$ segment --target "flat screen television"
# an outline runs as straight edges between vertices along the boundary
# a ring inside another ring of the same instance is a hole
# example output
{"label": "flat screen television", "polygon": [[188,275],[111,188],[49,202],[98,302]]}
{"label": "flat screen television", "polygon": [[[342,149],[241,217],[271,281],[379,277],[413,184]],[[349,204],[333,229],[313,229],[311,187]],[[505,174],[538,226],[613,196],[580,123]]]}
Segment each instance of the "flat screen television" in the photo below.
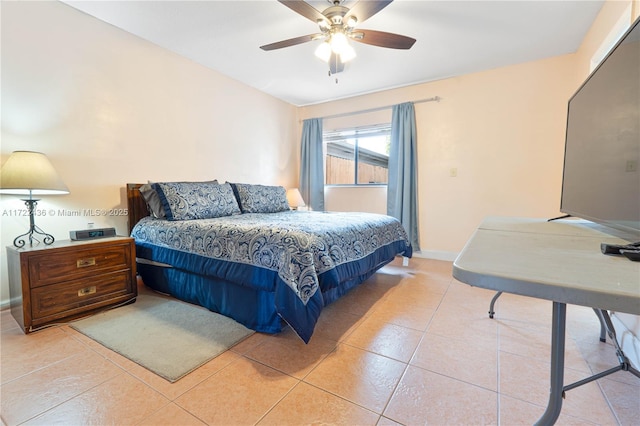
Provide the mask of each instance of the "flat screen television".
{"label": "flat screen television", "polygon": [[640,17],[621,38],[595,70],[590,75],[568,102],[568,109],[560,212],[603,225],[614,234],[632,242],[640,241]]}

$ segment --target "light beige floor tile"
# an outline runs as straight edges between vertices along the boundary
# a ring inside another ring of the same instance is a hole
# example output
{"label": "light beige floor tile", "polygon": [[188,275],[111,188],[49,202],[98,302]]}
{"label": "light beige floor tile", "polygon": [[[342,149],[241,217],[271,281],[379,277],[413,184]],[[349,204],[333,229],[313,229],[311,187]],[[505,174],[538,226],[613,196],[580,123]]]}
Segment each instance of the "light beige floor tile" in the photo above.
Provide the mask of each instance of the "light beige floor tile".
{"label": "light beige floor tile", "polygon": [[411,270],[404,267],[385,266],[363,283],[364,284],[357,288],[370,294],[379,299],[383,298],[387,294],[391,292],[402,283],[404,279],[411,276],[410,274]]}
{"label": "light beige floor tile", "polygon": [[572,305],[567,305],[566,324],[567,334],[577,341],[585,340],[592,341],[599,341],[600,331],[600,323],[593,309],[588,307]]}
{"label": "light beige floor tile", "polygon": [[[258,346],[275,335],[257,332],[247,338],[232,347],[230,350],[234,352],[239,354],[243,354],[249,351]],[[283,333],[290,329],[289,325],[284,325],[282,331]]]}
{"label": "light beige floor tile", "polygon": [[636,425],[640,423],[640,379],[627,372],[619,372],[618,374],[624,374],[635,378],[637,384],[633,385],[616,381],[606,378],[599,381],[601,387],[605,393],[609,402],[613,408],[618,419],[621,425],[626,426]]}
{"label": "light beige floor tile", "polygon": [[327,391],[333,393],[379,414],[382,412],[401,376],[406,366],[404,363],[344,344],[339,344],[335,351],[330,354],[306,377],[304,381]]}
{"label": "light beige floor tile", "polygon": [[[529,426],[535,423],[545,412],[546,406],[539,406],[500,394],[500,424],[512,426]],[[582,418],[576,418],[561,412],[556,422],[557,426],[578,426],[597,425]]]}
{"label": "light beige floor tile", "polygon": [[288,329],[280,334],[264,340],[262,344],[245,353],[245,356],[297,378],[302,379],[331,352],[335,349],[337,342],[333,340],[325,339],[315,335],[307,345],[290,329]]}
{"label": "light beige floor tile", "polygon": [[386,267],[389,266],[402,266],[405,259],[404,257],[400,256],[395,256],[393,260],[386,265]]}
{"label": "light beige floor tile", "polygon": [[481,312],[475,312],[471,313],[460,310],[456,311],[453,307],[449,306],[448,308],[439,308],[434,315],[427,329],[428,334],[436,334],[444,337],[453,336],[459,339],[471,341],[480,340],[488,344],[497,345],[497,322]]}
{"label": "light beige floor tile", "polygon": [[394,393],[383,415],[399,423],[407,425],[427,424],[446,425],[474,425],[497,424],[497,393],[410,365]]}
{"label": "light beige floor tile", "polygon": [[324,307],[317,322],[311,339],[319,337],[331,340],[338,342],[343,340],[351,334],[364,319],[363,315],[358,315],[351,312],[347,304],[340,304],[339,300],[334,303]]}
{"label": "light beige floor tile", "polygon": [[[518,399],[532,403],[536,405],[546,407],[549,396],[549,385],[550,363],[537,361],[536,360],[507,353],[500,352],[500,393]],[[602,424],[615,424],[615,419],[605,398],[596,382],[591,382],[566,392],[566,396],[563,403],[562,412],[568,415]],[[564,384],[567,385],[589,377],[584,372],[576,371],[565,367],[564,376]]]}
{"label": "light beige floor tile", "polygon": [[409,267],[426,272],[428,275],[435,277],[440,277],[446,279],[452,279],[452,262],[446,261],[415,257],[409,260]]}
{"label": "light beige floor tile", "polygon": [[170,402],[167,399],[138,380],[127,374],[123,374],[118,377],[101,384],[74,398],[48,411],[42,415],[26,423],[28,425],[130,425],[137,424]]}
{"label": "light beige floor tile", "polygon": [[10,329],[19,327],[18,323],[15,320],[11,313],[11,310],[7,308],[0,311],[0,331],[8,330]]}
{"label": "light beige floor tile", "polygon": [[0,361],[1,381],[4,383],[65,359],[86,351],[86,347],[68,336],[57,327],[47,329],[26,335],[18,328],[2,332],[2,356]]}
{"label": "light beige floor tile", "polygon": [[381,355],[406,363],[411,359],[422,337],[423,333],[415,330],[388,323],[382,318],[375,316],[369,316],[343,343]]}
{"label": "light beige floor tile", "polygon": [[339,299],[330,304],[329,306],[335,305],[343,310],[359,317],[365,317],[371,313],[380,302],[384,299],[379,292],[367,290],[367,283],[365,282],[350,291]]}
{"label": "light beige floor tile", "polygon": [[45,367],[11,381],[0,386],[2,414],[4,420],[9,424],[14,425],[19,424],[77,396],[102,383],[115,377],[124,377],[126,373],[106,359],[87,349],[86,353],[81,353]]}
{"label": "light beige floor tile", "polygon": [[171,400],[175,399],[189,390],[193,388],[218,372],[228,365],[237,360],[241,356],[231,351],[226,351],[180,379],[173,383],[170,382],[141,366],[137,364],[133,363],[127,368],[127,372]]}
{"label": "light beige floor tile", "polygon": [[175,404],[174,403],[170,403],[144,419],[137,426],[203,426],[206,424]]}
{"label": "light beige floor tile", "polygon": [[[616,367],[620,364],[617,356],[615,347],[608,338],[606,343],[600,342],[598,339],[584,340],[577,342],[581,353],[586,362],[594,373],[602,372]],[[631,373],[621,371],[608,376],[607,379],[633,385],[638,385],[639,379]]]}
{"label": "light beige floor tile", "polygon": [[208,424],[235,425],[254,424],[259,420],[299,382],[297,380],[276,370],[245,358],[241,358],[179,397],[173,402]]}
{"label": "light beige floor tile", "polygon": [[426,333],[410,363],[412,365],[494,391],[497,391],[497,380],[498,375],[497,366],[497,351],[495,346],[480,339],[476,339],[472,341]]}
{"label": "light beige floor tile", "polygon": [[490,290],[474,287],[468,285],[454,280],[451,283],[446,293],[443,298],[442,304],[442,308],[450,309],[458,311],[466,312],[470,315],[488,316],[488,312],[491,300],[494,296],[495,292]]}
{"label": "light beige floor tile", "polygon": [[391,299],[385,299],[376,309],[371,316],[388,323],[422,332],[426,330],[436,311],[435,309],[429,309],[422,307],[395,301]]}
{"label": "light beige floor tile", "polygon": [[[324,309],[310,344],[305,346],[286,325],[280,335],[257,333],[173,384],[66,326],[54,327],[24,336],[7,309],[1,312],[0,327],[2,425],[13,426],[31,418],[36,424],[104,424],[213,424],[296,423],[375,424],[387,426],[405,424],[498,424],[505,425],[532,424],[544,411],[548,399],[550,350],[551,302],[503,293],[496,304],[496,319],[489,319],[487,313],[493,292],[468,286],[451,278],[452,263],[414,257],[406,268],[398,257],[360,287]],[[640,379],[627,372],[620,372],[568,392],[557,425],[636,425],[640,414]],[[613,344],[599,342],[600,323],[590,307],[567,306],[567,382],[584,378],[590,371],[599,372],[618,365]],[[392,354],[397,335],[387,340],[387,330],[400,331],[405,327],[413,337],[427,333],[416,350],[412,366],[393,359],[405,360],[410,348]],[[466,382],[490,386],[488,376],[497,377],[499,393]],[[494,369],[484,377],[480,370]],[[487,353],[497,354],[496,359],[488,359]],[[141,284],[139,292],[150,291]],[[306,404],[309,399],[323,404]],[[330,350],[343,341],[336,352]]]}
{"label": "light beige floor tile", "polygon": [[503,293],[498,299],[495,308],[495,317],[499,319],[509,319],[533,326],[551,327],[552,309],[552,302],[534,298]]}
{"label": "light beige floor tile", "polygon": [[[551,328],[524,326],[519,322],[497,320],[499,325],[499,350],[501,351],[523,356],[543,362],[550,362],[551,356]],[[591,372],[589,366],[585,361],[576,343],[572,339],[567,337],[565,340],[565,365],[575,370],[583,371],[586,375]]]}
{"label": "light beige floor tile", "polygon": [[303,425],[322,424],[345,425],[376,425],[379,415],[330,393],[302,382],[297,385],[283,400],[260,421],[257,425]]}
{"label": "light beige floor tile", "polygon": [[388,418],[383,416],[381,416],[376,426],[403,426],[403,425]]}
{"label": "light beige floor tile", "polygon": [[420,273],[409,279],[405,279],[397,286],[388,293],[387,298],[397,304],[410,305],[427,309],[437,309],[441,302],[444,294],[449,285],[449,281],[436,280],[428,278],[425,274]]}
{"label": "light beige floor tile", "polygon": [[403,266],[401,261],[395,261],[386,265],[377,272],[372,278],[376,276],[382,275],[386,277],[395,281],[414,277],[417,272],[417,270],[410,265],[408,266]]}
{"label": "light beige floor tile", "polygon": [[498,347],[501,351],[536,359],[540,361],[549,361],[551,352],[551,330],[547,328],[524,326],[521,322],[497,319],[499,336],[499,343]]}

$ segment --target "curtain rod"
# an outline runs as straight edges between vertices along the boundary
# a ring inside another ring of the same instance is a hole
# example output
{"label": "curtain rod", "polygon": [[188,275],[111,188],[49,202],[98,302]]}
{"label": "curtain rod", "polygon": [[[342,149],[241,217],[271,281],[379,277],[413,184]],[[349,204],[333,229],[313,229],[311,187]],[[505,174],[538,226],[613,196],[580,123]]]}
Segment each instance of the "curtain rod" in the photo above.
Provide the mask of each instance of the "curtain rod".
{"label": "curtain rod", "polygon": [[[379,107],[363,110],[343,113],[326,116],[320,118],[327,119],[335,118],[366,113],[374,112],[391,108],[395,105],[388,105],[386,106]],[[432,102],[438,102],[442,99],[438,96],[433,97],[414,101],[411,102],[415,104],[417,103]]]}

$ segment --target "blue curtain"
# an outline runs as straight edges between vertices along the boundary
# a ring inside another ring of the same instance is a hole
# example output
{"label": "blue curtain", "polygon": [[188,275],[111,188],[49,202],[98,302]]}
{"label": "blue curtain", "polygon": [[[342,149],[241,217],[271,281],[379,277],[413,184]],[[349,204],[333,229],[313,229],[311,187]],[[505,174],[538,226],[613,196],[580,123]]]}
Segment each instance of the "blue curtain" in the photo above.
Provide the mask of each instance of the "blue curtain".
{"label": "blue curtain", "polygon": [[414,107],[413,103],[403,103],[392,107],[391,142],[389,159],[388,180],[387,214],[400,220],[408,234],[414,252],[420,251],[419,240],[417,187],[417,137]]}
{"label": "blue curtain", "polygon": [[324,211],[324,169],[322,123],[322,119],[318,118],[303,120],[301,144],[300,188],[301,194],[307,205],[316,211]]}

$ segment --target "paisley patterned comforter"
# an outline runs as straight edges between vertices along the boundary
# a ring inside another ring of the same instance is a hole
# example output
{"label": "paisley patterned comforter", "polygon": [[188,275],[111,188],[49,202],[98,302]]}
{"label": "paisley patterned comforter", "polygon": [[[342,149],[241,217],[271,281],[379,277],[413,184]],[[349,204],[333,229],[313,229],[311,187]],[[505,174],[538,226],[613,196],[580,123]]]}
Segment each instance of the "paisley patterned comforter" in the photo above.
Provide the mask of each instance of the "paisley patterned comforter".
{"label": "paisley patterned comforter", "polygon": [[[250,213],[210,219],[171,221],[148,217],[137,223],[132,232],[138,248],[138,256],[154,261],[165,263],[192,273],[216,277],[247,286],[282,293],[283,284],[287,288],[286,293],[291,295],[285,304],[295,307],[293,311],[304,309],[312,298],[316,298],[327,288],[338,286],[345,280],[351,280],[381,266],[398,254],[411,257],[411,247],[405,231],[400,222],[389,216],[365,213],[286,211],[277,213]],[[288,318],[284,311],[292,311],[284,308],[277,312],[295,329],[296,318]],[[320,307],[313,308],[319,312],[323,303],[320,299]],[[296,330],[301,335],[307,331]],[[309,328],[303,324],[299,328]]]}

